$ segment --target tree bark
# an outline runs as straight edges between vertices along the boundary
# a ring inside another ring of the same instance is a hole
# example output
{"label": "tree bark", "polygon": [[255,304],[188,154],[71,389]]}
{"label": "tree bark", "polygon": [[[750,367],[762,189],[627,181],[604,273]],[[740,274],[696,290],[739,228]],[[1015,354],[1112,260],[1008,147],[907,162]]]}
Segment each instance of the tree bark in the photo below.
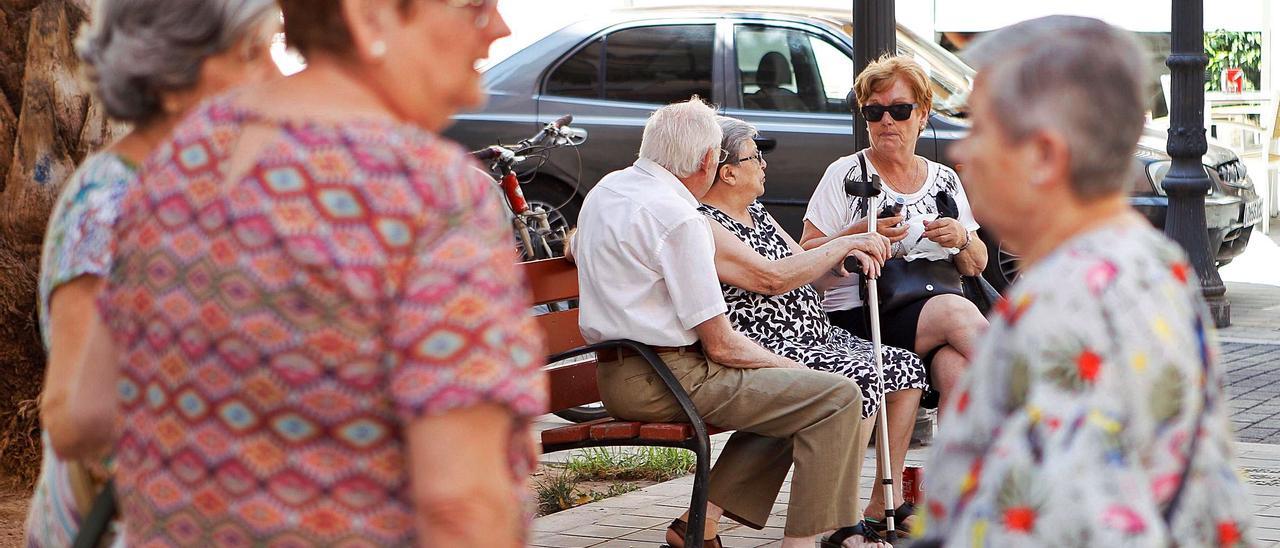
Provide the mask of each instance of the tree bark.
{"label": "tree bark", "polygon": [[[39,465],[39,427],[36,401],[43,378],[45,355],[38,330],[36,283],[42,242],[50,210],[67,177],[84,157],[112,140],[122,128],[107,121],[100,104],[90,98],[79,77],[79,62],[74,52],[73,39],[87,12],[86,0],[8,0],[0,8],[0,476],[31,485]],[[112,397],[113,391],[106,387],[103,397]]]}

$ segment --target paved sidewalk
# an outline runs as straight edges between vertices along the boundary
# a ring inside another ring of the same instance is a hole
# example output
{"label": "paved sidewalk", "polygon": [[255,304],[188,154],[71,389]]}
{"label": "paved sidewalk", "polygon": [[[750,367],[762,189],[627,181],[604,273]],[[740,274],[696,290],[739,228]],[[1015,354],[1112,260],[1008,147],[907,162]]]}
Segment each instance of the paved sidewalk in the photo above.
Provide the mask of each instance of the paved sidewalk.
{"label": "paved sidewalk", "polygon": [[[692,475],[534,520],[532,546],[554,548],[608,547],[654,547],[663,543],[667,526],[687,508],[692,487]],[[1257,546],[1280,548],[1280,445],[1237,443],[1238,466],[1249,479],[1251,496],[1256,510],[1252,533]],[[751,529],[726,519],[721,520],[721,535],[725,546],[731,548],[777,547],[781,545],[791,478],[787,478],[766,527],[761,530]],[[860,493],[865,506],[875,472],[874,456],[869,454],[864,463]],[[922,465],[927,450],[917,449],[908,452],[908,465]],[[712,453],[717,454],[728,433],[715,436],[720,442]]]}
{"label": "paved sidewalk", "polygon": [[1222,359],[1227,368],[1227,391],[1231,408],[1231,419],[1238,441],[1274,444],[1280,444],[1280,344],[1258,344],[1224,343],[1222,347]]}

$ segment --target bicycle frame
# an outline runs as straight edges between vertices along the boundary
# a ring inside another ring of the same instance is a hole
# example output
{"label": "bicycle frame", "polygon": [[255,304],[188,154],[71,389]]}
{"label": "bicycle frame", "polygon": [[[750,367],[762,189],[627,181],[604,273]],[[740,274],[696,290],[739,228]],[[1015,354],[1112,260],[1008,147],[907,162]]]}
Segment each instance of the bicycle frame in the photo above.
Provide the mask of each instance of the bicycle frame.
{"label": "bicycle frame", "polygon": [[523,261],[549,258],[555,255],[549,242],[552,237],[558,235],[562,241],[565,236],[562,229],[552,229],[548,215],[550,212],[538,206],[531,207],[525,198],[514,170],[516,164],[527,159],[525,154],[536,155],[546,151],[564,146],[576,146],[586,139],[585,131],[566,127],[572,120],[572,116],[565,116],[549,124],[535,136],[524,140],[513,146],[491,146],[472,153],[477,159],[490,162],[488,175],[495,178],[504,198],[513,228],[520,247]]}

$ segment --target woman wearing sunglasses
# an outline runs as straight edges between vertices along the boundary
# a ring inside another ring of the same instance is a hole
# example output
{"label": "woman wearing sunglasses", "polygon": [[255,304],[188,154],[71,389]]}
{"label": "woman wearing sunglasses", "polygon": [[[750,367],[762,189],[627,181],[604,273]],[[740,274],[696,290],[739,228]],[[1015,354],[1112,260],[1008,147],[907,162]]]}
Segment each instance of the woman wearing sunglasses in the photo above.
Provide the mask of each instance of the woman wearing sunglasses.
{"label": "woman wearing sunglasses", "polygon": [[[861,114],[866,118],[870,147],[837,160],[827,169],[808,205],[800,245],[809,250],[834,238],[867,231],[865,200],[845,193],[845,179],[862,180],[878,173],[887,203],[902,205],[899,213],[880,219],[877,230],[894,241],[892,256],[947,261],[963,276],[980,275],[987,263],[987,249],[975,233],[978,228],[959,178],[952,169],[914,154],[932,108],[932,92],[924,70],[910,58],[886,56],[870,64],[856,79],[854,92]],[[939,294],[890,311],[882,310],[881,329],[884,344],[912,350],[925,358],[930,385],[940,392],[943,405],[966,367],[978,336],[987,326],[986,320],[974,304],[958,294]],[[834,324],[864,338],[871,338],[857,275],[845,278],[826,292],[823,305]],[[881,490],[873,490],[867,514],[870,520],[882,511]],[[890,448],[893,455],[904,454],[906,446]],[[891,282],[882,277],[881,286]]]}

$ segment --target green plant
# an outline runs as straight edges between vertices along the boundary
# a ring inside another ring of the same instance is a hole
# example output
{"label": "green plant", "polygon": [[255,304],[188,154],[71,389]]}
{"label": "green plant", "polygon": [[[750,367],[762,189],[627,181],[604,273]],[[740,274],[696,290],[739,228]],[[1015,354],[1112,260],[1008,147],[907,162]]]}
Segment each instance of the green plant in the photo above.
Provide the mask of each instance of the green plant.
{"label": "green plant", "polygon": [[635,491],[641,488],[637,483],[617,483],[609,485],[607,489],[603,491],[592,491],[590,494],[592,503],[594,502]]}
{"label": "green plant", "polygon": [[691,452],[683,449],[659,447],[644,447],[631,450],[622,450],[618,448],[594,448],[584,449],[570,456],[565,468],[582,479],[601,480],[635,480],[666,481],[692,472],[695,465],[695,458]]}
{"label": "green plant", "polygon": [[1206,91],[1218,91],[1222,90],[1221,77],[1224,69],[1236,67],[1243,69],[1245,79],[1244,90],[1259,90],[1262,37],[1260,32],[1238,32],[1218,30],[1205,33],[1204,37],[1205,53],[1208,58],[1205,87]]}
{"label": "green plant", "polygon": [[563,470],[558,472],[548,469],[543,475],[541,479],[535,481],[534,486],[537,498],[538,511],[540,515],[545,515],[569,508],[584,502],[580,496],[576,494],[575,489],[578,482],[576,475],[569,471]]}

